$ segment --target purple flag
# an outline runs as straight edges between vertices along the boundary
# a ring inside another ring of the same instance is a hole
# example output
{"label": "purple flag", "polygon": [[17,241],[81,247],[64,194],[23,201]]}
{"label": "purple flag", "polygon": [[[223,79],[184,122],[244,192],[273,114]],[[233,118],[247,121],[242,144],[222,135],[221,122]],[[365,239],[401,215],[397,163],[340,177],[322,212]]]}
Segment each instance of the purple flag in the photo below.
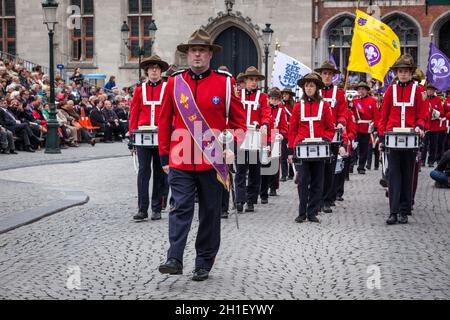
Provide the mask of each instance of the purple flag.
{"label": "purple flag", "polygon": [[[341,74],[335,74],[335,76],[333,78],[333,84],[335,85],[341,81]],[[330,52],[329,59],[332,63],[333,62],[335,69],[338,70],[338,68],[333,54],[331,53]]]}
{"label": "purple flag", "polygon": [[436,88],[441,91],[446,91],[450,86],[450,59],[442,52],[432,43],[430,43],[430,52],[427,71],[427,80]]}
{"label": "purple flag", "polygon": [[382,93],[386,92],[386,91],[391,83],[395,77],[395,73],[391,70],[390,69],[386,75],[385,74],[384,81],[384,86],[378,90],[378,91]]}

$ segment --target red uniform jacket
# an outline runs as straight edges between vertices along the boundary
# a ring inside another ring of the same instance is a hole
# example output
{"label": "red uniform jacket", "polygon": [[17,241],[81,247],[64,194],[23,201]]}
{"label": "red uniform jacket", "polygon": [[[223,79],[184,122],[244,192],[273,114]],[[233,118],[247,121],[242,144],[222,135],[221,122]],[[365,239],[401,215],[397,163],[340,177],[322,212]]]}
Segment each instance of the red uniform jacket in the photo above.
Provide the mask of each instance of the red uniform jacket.
{"label": "red uniform jacket", "polygon": [[[202,151],[197,146],[188,132],[175,101],[174,92],[175,77],[178,73],[168,79],[166,90],[163,100],[161,113],[159,121],[159,129],[158,133],[159,151],[162,166],[168,165],[172,168],[188,171],[207,171],[215,169],[202,155]],[[182,76],[189,86],[199,109],[211,129],[215,129],[221,132],[226,128],[226,88],[227,76],[221,73],[209,70],[201,75],[196,75],[190,70],[182,71]],[[228,127],[232,129],[241,129],[244,135],[246,130],[245,121],[245,115],[242,105],[231,90],[230,98],[231,98]],[[184,129],[181,133],[179,129]]]}
{"label": "red uniform jacket", "polygon": [[[142,90],[142,85],[136,86],[136,88],[131,104],[129,123],[129,131],[131,136],[133,130],[137,129],[141,126],[150,126],[151,110],[151,106],[147,104],[144,104]],[[160,80],[156,83],[149,82],[146,83],[147,101],[161,101],[163,84]],[[155,126],[158,126],[161,110],[161,104],[155,106]]]}
{"label": "red uniform jacket", "polygon": [[[345,91],[342,89],[337,89],[335,98],[335,102],[333,107],[333,102],[329,102],[332,108],[332,112],[334,119],[335,126],[340,123],[346,126],[346,121],[347,121],[346,117],[348,106],[345,96]],[[322,98],[333,99],[333,94],[335,86],[331,85],[331,86],[325,87],[321,90]]]}
{"label": "red uniform jacket", "polygon": [[288,125],[289,125],[291,115],[292,115],[294,104],[292,104],[292,106],[289,104],[283,104],[284,109],[285,107],[287,119]]}
{"label": "red uniform jacket", "polygon": [[[378,131],[380,136],[384,136],[386,131],[392,131],[393,128],[397,127],[401,127],[401,107],[393,106],[393,85],[390,85],[385,93],[382,104],[380,121],[379,122]],[[420,90],[416,90],[415,95],[413,98],[413,107],[406,107],[405,116],[405,127],[410,128],[415,128],[417,125],[423,129],[425,126],[425,121],[427,113],[427,108]],[[412,94],[413,82],[408,82],[406,83],[397,85],[397,96],[398,102],[409,102]]]}
{"label": "red uniform jacket", "polygon": [[429,130],[432,132],[446,131],[446,122],[444,121],[441,122],[440,119],[432,120],[431,119],[432,113],[432,109],[433,109],[440,112],[440,118],[444,118],[445,116],[445,111],[444,107],[440,98],[436,96],[431,96],[433,97],[428,97],[428,101],[430,110],[429,125]]}
{"label": "red uniform jacket", "polygon": [[[288,138],[288,131],[287,114],[283,105],[280,103],[279,105],[275,106],[270,106],[271,108],[272,116],[271,121],[272,125],[272,129],[277,129],[282,134],[284,138]],[[275,131],[273,130],[271,132],[271,142],[275,142]],[[278,114],[281,111],[279,120],[278,125],[278,127],[276,127],[276,121]]]}
{"label": "red uniform jacket", "polygon": [[[251,108],[250,124],[257,121],[260,126],[266,124],[270,129],[271,125],[271,110],[268,104],[268,99],[267,95],[261,92],[259,97],[257,109],[255,111],[252,105]],[[244,90],[244,99],[242,96],[242,89],[239,94],[239,98],[241,102],[245,100],[248,101],[256,101],[257,91],[259,90]],[[244,105],[245,118],[244,125],[248,124],[247,123],[247,106]]]}
{"label": "red uniform jacket", "polygon": [[379,111],[377,105],[377,100],[370,96],[365,97],[360,99],[353,100],[353,111],[355,118],[357,126],[357,132],[367,134],[369,133],[369,123],[357,123],[361,120],[364,121],[371,120],[374,124],[374,128],[378,128],[379,116]]}
{"label": "red uniform jacket", "polygon": [[356,139],[357,133],[357,126],[354,114],[352,110],[348,109],[347,112],[347,122],[346,131],[343,135],[343,140],[344,144],[348,146],[347,150],[348,150],[349,157],[352,153],[352,145],[350,140],[354,141]]}
{"label": "red uniform jacket", "polygon": [[[307,138],[311,138],[310,131],[309,121],[301,121],[301,103],[295,104],[291,120],[289,132],[289,137],[288,148],[293,149],[299,143],[300,143]],[[324,102],[321,119],[313,122],[314,132],[314,138],[324,138],[332,141],[335,133],[334,126],[334,119],[332,114],[330,105],[326,102]],[[319,109],[320,102],[313,101],[313,102],[305,101],[305,117],[318,117]]]}
{"label": "red uniform jacket", "polygon": [[449,122],[450,120],[450,97],[447,97],[446,101],[444,102],[444,106],[446,114],[446,117]]}

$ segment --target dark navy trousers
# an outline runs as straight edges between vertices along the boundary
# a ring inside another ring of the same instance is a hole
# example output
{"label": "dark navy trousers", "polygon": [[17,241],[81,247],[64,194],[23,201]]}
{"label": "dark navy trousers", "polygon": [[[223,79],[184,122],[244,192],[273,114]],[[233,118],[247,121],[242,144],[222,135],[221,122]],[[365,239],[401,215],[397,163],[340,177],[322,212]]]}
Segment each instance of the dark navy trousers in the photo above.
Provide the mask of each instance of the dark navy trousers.
{"label": "dark navy trousers", "polygon": [[169,236],[170,246],[167,256],[169,258],[174,258],[183,263],[183,256],[188,236],[194,215],[195,195],[197,190],[199,201],[199,223],[195,245],[196,251],[196,256],[195,267],[209,270],[213,267],[214,261],[219,249],[220,243],[222,200],[223,185],[217,179],[217,173],[215,170],[200,172],[178,170],[171,168],[169,175],[169,183],[172,193],[173,207],[169,215]]}
{"label": "dark navy trousers", "polygon": [[399,214],[410,215],[412,210],[413,190],[413,179],[416,162],[416,152],[412,151],[406,151],[390,150],[389,155],[389,192],[390,214]]}

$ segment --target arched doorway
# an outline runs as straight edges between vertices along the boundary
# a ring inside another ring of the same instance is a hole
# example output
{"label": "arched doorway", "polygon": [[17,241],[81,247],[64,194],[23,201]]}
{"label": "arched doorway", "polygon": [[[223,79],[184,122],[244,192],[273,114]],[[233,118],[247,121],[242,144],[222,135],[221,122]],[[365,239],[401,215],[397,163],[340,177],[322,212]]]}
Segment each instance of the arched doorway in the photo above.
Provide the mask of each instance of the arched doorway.
{"label": "arched doorway", "polygon": [[441,51],[448,57],[450,57],[450,35],[449,37],[450,31],[450,18],[441,28],[439,31],[439,41],[438,46]]}
{"label": "arched doorway", "polygon": [[246,32],[239,28],[233,26],[226,29],[219,34],[215,40],[214,43],[223,47],[223,51],[213,57],[212,66],[215,69],[221,66],[226,66],[235,78],[240,72],[244,72],[249,66],[253,66],[258,67],[258,54],[257,49],[253,40]]}

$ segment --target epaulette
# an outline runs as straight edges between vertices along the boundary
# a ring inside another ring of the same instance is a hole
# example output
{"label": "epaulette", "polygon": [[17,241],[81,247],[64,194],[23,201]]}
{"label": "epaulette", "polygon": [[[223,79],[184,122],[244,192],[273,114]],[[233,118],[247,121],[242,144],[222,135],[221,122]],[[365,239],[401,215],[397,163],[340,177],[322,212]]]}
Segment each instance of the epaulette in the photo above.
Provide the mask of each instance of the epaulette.
{"label": "epaulette", "polygon": [[171,75],[169,76],[172,77],[173,77],[179,74],[181,74],[187,71],[187,69],[184,69],[176,71]]}
{"label": "epaulette", "polygon": [[215,70],[216,73],[222,75],[230,77],[233,77],[232,74],[226,71],[222,70]]}

